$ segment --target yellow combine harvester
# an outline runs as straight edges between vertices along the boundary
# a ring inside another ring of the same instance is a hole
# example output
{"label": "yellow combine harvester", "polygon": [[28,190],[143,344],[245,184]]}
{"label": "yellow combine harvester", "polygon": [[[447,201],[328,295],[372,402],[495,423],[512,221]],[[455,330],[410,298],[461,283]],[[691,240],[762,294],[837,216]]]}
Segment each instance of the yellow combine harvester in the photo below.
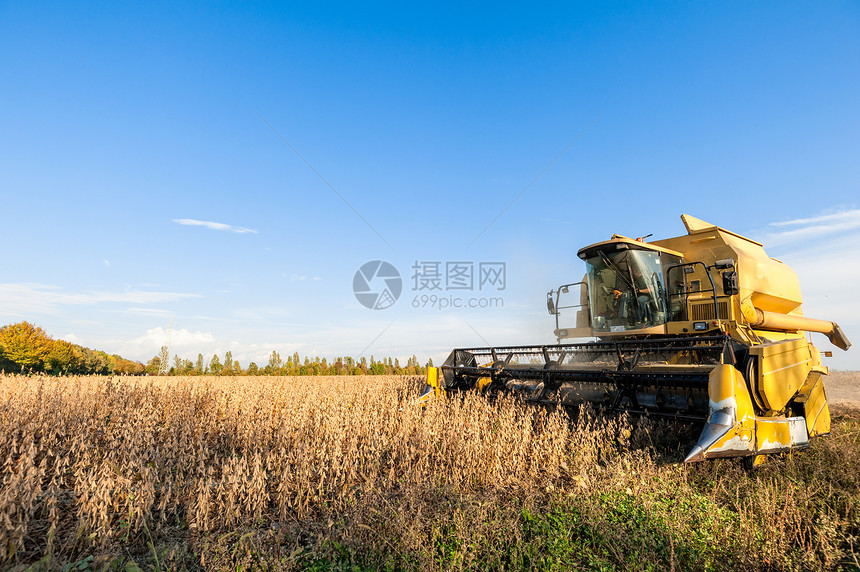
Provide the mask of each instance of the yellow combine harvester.
{"label": "yellow combine harvester", "polygon": [[[582,282],[563,285],[547,294],[547,308],[555,316],[557,344],[455,349],[441,367],[428,369],[428,387],[421,399],[447,392],[477,389],[490,394],[505,391],[518,392],[531,401],[568,403],[593,402],[612,410],[705,421],[698,443],[685,459],[689,462],[720,457],[752,457],[806,447],[810,437],[830,433],[830,417],[822,377],[828,373],[819,351],[803,333],[823,332],[835,346],[847,351],[851,344],[836,323],[803,317],[798,277],[786,264],[767,256],[760,243],[684,214],[687,235],[651,242],[619,236],[582,248],[577,255],[585,261],[587,272]],[[564,328],[560,321],[563,314],[575,317],[575,327]],[[593,341],[567,342],[576,338],[597,338]]]}

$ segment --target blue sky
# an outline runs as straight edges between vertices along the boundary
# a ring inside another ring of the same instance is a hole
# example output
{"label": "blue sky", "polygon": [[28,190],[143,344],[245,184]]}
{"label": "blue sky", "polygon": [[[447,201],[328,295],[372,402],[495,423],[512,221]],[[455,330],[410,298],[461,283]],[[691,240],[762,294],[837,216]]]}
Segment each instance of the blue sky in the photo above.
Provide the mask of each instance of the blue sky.
{"label": "blue sky", "polygon": [[[552,342],[552,322],[543,305],[547,289],[582,276],[577,248],[618,234],[663,238],[684,232],[678,216],[685,212],[764,242],[769,254],[788,262],[800,274],[806,315],[839,321],[849,338],[860,339],[860,304],[855,295],[860,274],[860,8],[856,3],[524,4],[380,4],[78,3],[3,2],[0,6],[0,194],[3,206],[0,323],[31,320],[56,336],[146,362],[168,340],[172,351],[188,358],[231,350],[240,361],[263,363],[273,349],[285,354],[443,357],[455,346]],[[502,308],[450,309],[415,308],[410,269],[415,261],[505,262],[507,275]],[[367,310],[352,296],[353,276],[362,263],[378,259],[390,261],[404,277],[403,295],[386,310]],[[860,369],[860,353],[835,350],[829,366]]]}

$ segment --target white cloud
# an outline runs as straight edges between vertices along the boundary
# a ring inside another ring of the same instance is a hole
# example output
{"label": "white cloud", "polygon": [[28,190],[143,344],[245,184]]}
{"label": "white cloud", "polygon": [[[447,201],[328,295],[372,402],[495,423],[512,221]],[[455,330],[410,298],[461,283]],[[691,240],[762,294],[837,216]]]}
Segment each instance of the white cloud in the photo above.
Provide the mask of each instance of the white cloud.
{"label": "white cloud", "polygon": [[773,226],[792,226],[813,224],[823,222],[827,222],[847,220],[857,220],[860,216],[860,209],[852,209],[850,210],[820,215],[815,217],[795,219],[787,221],[769,223]]}
{"label": "white cloud", "polygon": [[168,345],[171,356],[176,355],[184,356],[189,358],[196,357],[197,353],[210,356],[218,346],[214,335],[210,332],[192,331],[185,329],[177,329],[169,330],[162,327],[150,328],[142,335],[132,339],[95,341],[93,347],[105,348],[110,353],[117,353],[126,358],[139,360],[145,362],[155,356],[163,345]]}
{"label": "white cloud", "polygon": [[0,307],[4,313],[16,316],[28,316],[34,314],[49,314],[57,312],[59,307],[69,305],[89,305],[103,303],[153,304],[202,297],[198,294],[173,292],[131,290],[122,292],[94,291],[71,293],[63,291],[61,287],[36,283],[2,283],[0,287]]}
{"label": "white cloud", "polygon": [[199,344],[207,344],[215,341],[215,337],[211,332],[191,331],[185,329],[171,330],[167,331],[162,327],[158,327],[147,330],[147,333],[135,340],[136,343],[144,344],[148,343],[153,344],[159,347],[169,338],[170,346],[183,347],[195,347]]}
{"label": "white cloud", "polygon": [[103,262],[106,267],[110,267],[111,266],[110,262],[106,259],[103,259]]}
{"label": "white cloud", "polygon": [[[810,316],[822,319],[860,323],[860,304],[857,300],[857,285],[860,281],[860,266],[855,261],[860,259],[860,246],[846,245],[838,241],[783,254],[779,257],[797,273],[801,284],[804,301],[804,313]],[[817,310],[820,315],[812,315],[813,307]]]}
{"label": "white cloud", "polygon": [[173,222],[181,225],[192,226],[201,226],[213,230],[223,231],[241,234],[245,234],[249,233],[258,234],[257,230],[210,221],[205,221],[193,219],[173,219]]}
{"label": "white cloud", "polygon": [[[857,232],[860,228],[860,209],[847,209],[841,211],[769,224],[771,228],[788,229],[761,238],[768,252],[788,264],[797,274],[800,282],[803,299],[803,314],[809,317],[837,322],[850,340],[856,342],[860,336],[860,300],[857,296],[857,285],[860,281],[860,243]],[[857,369],[860,362],[855,347],[847,352],[836,349],[821,334],[813,334],[813,341],[819,349],[833,352],[832,358],[826,358],[823,364],[839,369]]]}
{"label": "white cloud", "polygon": [[109,353],[116,353],[130,359],[138,360],[145,363],[158,353],[163,345],[168,345],[170,356],[178,355],[184,359],[196,360],[198,354],[202,354],[207,361],[215,354],[222,358],[227,350],[232,351],[234,360],[239,360],[245,368],[250,361],[254,361],[259,365],[265,365],[273,349],[278,351],[285,360],[287,354],[296,351],[303,355],[307,354],[314,355],[307,343],[296,340],[288,342],[272,343],[226,341],[221,336],[209,331],[178,329],[169,330],[163,327],[147,329],[143,335],[130,339],[111,339],[89,342],[92,347],[104,348]]}
{"label": "white cloud", "polygon": [[765,246],[776,246],[832,236],[838,233],[844,233],[860,229],[860,209],[850,209],[837,212],[810,217],[769,223],[769,227],[775,230],[768,231],[761,239]]}

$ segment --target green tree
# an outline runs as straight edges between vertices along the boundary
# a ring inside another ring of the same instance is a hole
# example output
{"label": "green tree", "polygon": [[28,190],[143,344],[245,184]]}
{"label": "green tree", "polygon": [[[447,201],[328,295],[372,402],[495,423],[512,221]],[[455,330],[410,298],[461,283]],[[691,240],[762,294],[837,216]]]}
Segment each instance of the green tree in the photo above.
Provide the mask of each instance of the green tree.
{"label": "green tree", "polygon": [[170,366],[169,362],[170,360],[169,351],[168,346],[164,345],[165,346],[161,346],[159,354],[158,353],[160,368],[159,375],[163,375],[167,374]]}
{"label": "green tree", "polygon": [[252,361],[249,365],[247,369],[247,374],[250,376],[254,376],[259,375],[259,371],[258,367],[256,363]]}
{"label": "green tree", "polygon": [[0,350],[6,359],[19,367],[22,371],[26,369],[42,370],[45,359],[49,356],[53,342],[42,329],[25,321],[19,323],[8,325],[0,329]]}
{"label": "green tree", "polygon": [[[83,355],[83,373],[90,374],[106,375],[112,373],[113,369],[113,362],[111,356],[102,351],[98,351],[81,347]],[[160,361],[160,365],[164,365]]]}
{"label": "green tree", "polygon": [[57,340],[52,343],[50,352],[46,360],[46,370],[55,375],[81,373],[83,355],[78,346],[64,340]]}
{"label": "green tree", "polygon": [[162,367],[161,360],[159,356],[155,356],[145,365],[144,372],[149,375],[158,375]]}
{"label": "green tree", "polygon": [[233,368],[233,364],[232,351],[228,350],[225,354],[223,364],[222,375],[230,375],[234,374]]}
{"label": "green tree", "polygon": [[143,373],[145,367],[142,363],[129,360],[117,355],[113,355],[114,363],[114,373],[130,375],[139,375]]}
{"label": "green tree", "polygon": [[209,366],[209,370],[212,375],[219,375],[223,368],[223,367],[217,354],[214,354],[210,361]]}
{"label": "green tree", "polygon": [[276,373],[280,370],[283,364],[280,356],[277,351],[273,350],[270,355],[268,365],[273,372]]}

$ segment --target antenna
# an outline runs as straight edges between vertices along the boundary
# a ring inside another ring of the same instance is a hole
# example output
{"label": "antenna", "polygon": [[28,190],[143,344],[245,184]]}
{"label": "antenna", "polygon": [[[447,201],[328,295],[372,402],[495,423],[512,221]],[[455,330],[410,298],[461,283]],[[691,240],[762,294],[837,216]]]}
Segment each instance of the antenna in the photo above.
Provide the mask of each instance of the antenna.
{"label": "antenna", "polygon": [[166,333],[164,345],[169,348],[173,331],[173,329],[174,319],[171,317]]}

